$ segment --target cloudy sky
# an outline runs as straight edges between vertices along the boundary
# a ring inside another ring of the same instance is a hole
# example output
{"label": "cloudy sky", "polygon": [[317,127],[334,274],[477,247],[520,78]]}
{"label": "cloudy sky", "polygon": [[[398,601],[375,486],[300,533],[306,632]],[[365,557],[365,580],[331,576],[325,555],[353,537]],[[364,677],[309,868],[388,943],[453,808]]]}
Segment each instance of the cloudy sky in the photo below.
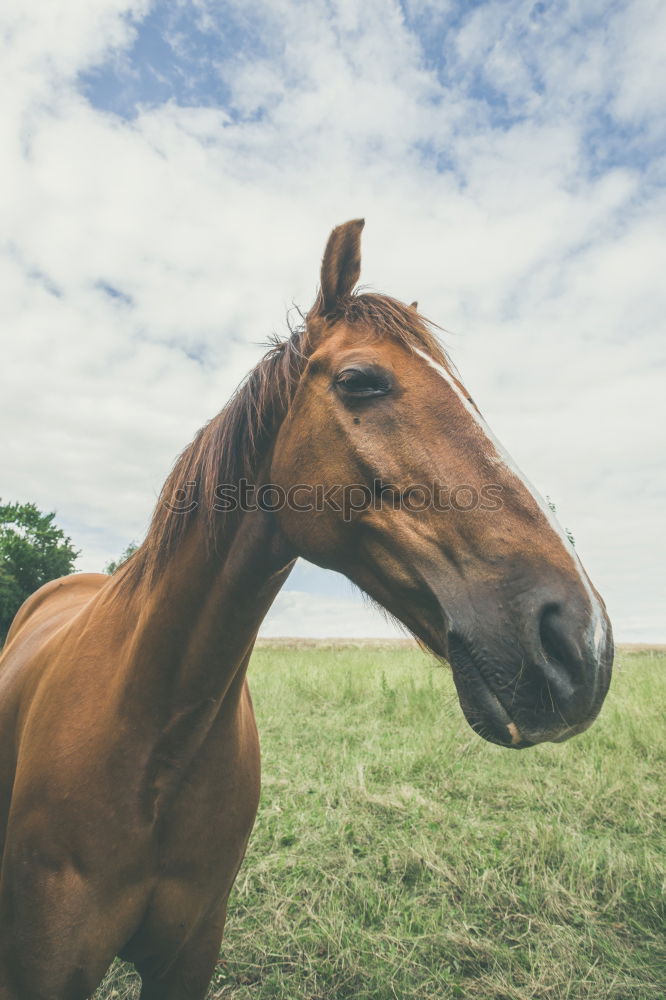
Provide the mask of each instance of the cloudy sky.
{"label": "cloudy sky", "polygon": [[[169,0],[5,0],[0,15],[0,163],[0,307],[2,323],[0,496],[50,508],[81,550],[79,569],[97,570],[142,534],[170,462],[201,424],[219,410],[272,332],[282,333],[290,304],[310,306],[323,245],[333,224],[365,215],[363,283],[419,305],[446,329],[449,349],[488,421],[541,492],[550,496],[607,604],[620,639],[666,641],[664,508],[666,253],[666,5],[660,0],[486,0]],[[267,634],[383,634],[391,628],[340,578],[301,563],[292,575],[264,628]]]}

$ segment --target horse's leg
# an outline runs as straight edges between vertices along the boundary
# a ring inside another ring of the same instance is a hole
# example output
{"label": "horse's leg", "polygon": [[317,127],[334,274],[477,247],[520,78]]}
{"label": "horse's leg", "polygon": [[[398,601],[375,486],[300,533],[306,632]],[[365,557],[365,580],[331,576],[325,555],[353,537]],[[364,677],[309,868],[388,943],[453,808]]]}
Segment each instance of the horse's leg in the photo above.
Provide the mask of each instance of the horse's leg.
{"label": "horse's leg", "polygon": [[[65,896],[51,901],[49,922],[42,920],[13,929],[2,944],[0,959],[0,1000],[87,1000],[94,992],[114,958],[114,946],[108,946],[115,928],[109,929],[103,912],[93,906],[82,909],[76,928],[68,919],[60,920],[59,905],[63,906],[69,917],[75,912]],[[101,941],[94,932],[95,926],[101,928]]]}
{"label": "horse's leg", "polygon": [[146,903],[147,892],[139,886],[110,885],[93,880],[72,863],[61,857],[56,862],[47,842],[20,830],[15,839],[8,838],[3,861],[0,891],[0,999],[8,1000],[85,1000],[93,993],[115,955],[135,926]]}
{"label": "horse's leg", "polygon": [[226,916],[226,900],[218,909],[178,950],[175,956],[160,968],[156,968],[154,963],[135,963],[142,978],[142,988],[139,1000],[204,1000],[219,955]]}
{"label": "horse's leg", "polygon": [[[107,946],[95,939],[88,928],[104,923],[103,913],[91,907],[81,911],[81,922],[87,929],[79,931],[68,920],[60,921],[58,913],[58,900],[52,902],[51,918],[47,926],[46,921],[35,922],[12,929],[3,944],[0,959],[0,1000],[85,1000],[92,995],[114,957],[113,951],[107,951]],[[65,896],[61,901],[70,916],[73,910]]]}

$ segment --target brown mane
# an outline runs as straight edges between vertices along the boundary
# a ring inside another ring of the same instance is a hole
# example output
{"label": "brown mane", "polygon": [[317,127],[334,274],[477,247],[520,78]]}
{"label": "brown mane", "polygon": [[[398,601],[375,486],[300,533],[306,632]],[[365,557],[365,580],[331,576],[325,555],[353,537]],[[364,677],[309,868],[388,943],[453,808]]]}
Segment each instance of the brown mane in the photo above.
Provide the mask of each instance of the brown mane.
{"label": "brown mane", "polygon": [[[238,387],[225,407],[201,429],[176,460],[163,486],[144,542],[133,556],[119,569],[124,581],[131,585],[146,577],[150,579],[160,571],[183,537],[195,517],[205,517],[209,546],[215,548],[218,524],[224,516],[214,509],[217,484],[236,484],[243,478],[252,482],[288,410],[312,350],[309,325],[307,316],[305,322],[293,330],[289,337],[275,343]],[[348,296],[340,304],[335,316],[326,319],[343,321],[351,327],[367,329],[376,335],[396,340],[411,350],[422,349],[438,363],[448,365],[450,361],[433,331],[435,325],[420,315],[416,310],[389,296],[365,292]],[[187,482],[197,483],[186,499],[197,501],[197,507],[189,513],[175,513],[166,505]]]}

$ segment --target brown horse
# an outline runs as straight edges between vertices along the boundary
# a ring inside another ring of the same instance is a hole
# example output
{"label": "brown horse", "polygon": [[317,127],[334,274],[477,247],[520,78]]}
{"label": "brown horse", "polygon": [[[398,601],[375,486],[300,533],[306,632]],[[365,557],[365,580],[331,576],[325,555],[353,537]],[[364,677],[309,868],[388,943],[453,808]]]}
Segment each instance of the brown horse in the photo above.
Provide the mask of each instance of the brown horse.
{"label": "brown horse", "polygon": [[424,319],[412,308],[379,294],[352,294],[360,273],[361,220],[335,228],[324,252],[319,295],[303,326],[265,356],[221,413],[200,432],[174,465],[142,548],[113,576],[79,574],[45,585],[22,606],[9,633],[0,671],[1,1000],[76,1000],[90,996],[116,954],[133,961],[143,978],[143,1000],[196,1000],[204,997],[219,951],[229,893],[245,851],[259,795],[259,746],[245,673],[258,628],[298,555],[344,573],[437,655],[450,661],[464,714],[479,735],[510,748],[563,740],[587,728],[598,713],[610,681],[613,640],[603,604],[545,506],[501,451]]}

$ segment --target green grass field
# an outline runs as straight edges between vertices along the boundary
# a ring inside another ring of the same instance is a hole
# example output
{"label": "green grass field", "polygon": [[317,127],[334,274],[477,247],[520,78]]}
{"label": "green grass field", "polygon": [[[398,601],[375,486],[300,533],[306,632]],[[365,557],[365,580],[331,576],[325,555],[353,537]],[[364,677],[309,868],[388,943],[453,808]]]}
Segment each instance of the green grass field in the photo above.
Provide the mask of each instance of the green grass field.
{"label": "green grass field", "polygon": [[[339,647],[295,648],[266,646],[255,651],[250,676],[262,741],[264,777],[262,803],[248,853],[232,896],[226,936],[210,996],[238,1000],[371,1000],[473,998],[480,1000],[653,1000],[666,996],[666,957],[664,933],[664,815],[666,652],[619,653],[613,685],[600,718],[590,731],[562,746],[546,745],[516,754],[480,741],[463,721],[449,672],[412,647]],[[97,1000],[138,996],[132,969],[117,964],[96,995]]]}

